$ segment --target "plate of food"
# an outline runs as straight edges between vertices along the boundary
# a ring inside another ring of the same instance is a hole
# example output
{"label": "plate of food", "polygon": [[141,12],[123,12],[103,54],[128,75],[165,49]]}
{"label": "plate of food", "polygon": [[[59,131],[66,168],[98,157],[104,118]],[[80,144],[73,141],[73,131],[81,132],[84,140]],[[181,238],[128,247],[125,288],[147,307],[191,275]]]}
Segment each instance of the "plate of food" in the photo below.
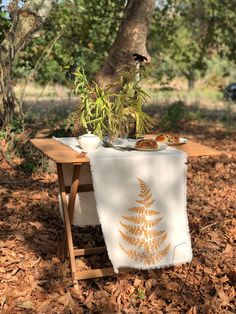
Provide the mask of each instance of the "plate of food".
{"label": "plate of food", "polygon": [[188,142],[188,139],[180,137],[172,133],[160,133],[155,137],[155,141],[158,142],[164,143],[170,146],[173,146],[185,144]]}
{"label": "plate of food", "polygon": [[152,139],[148,139],[144,138],[144,139],[137,140],[133,148],[136,150],[143,151],[156,151],[163,150],[167,148],[167,145],[164,143],[158,143],[156,140]]}
{"label": "plate of food", "polygon": [[103,141],[103,146],[105,147],[112,148],[123,151],[129,151],[133,150],[142,151],[157,151],[166,149],[168,146],[164,143],[158,143],[155,139],[145,138],[144,138],[136,140],[134,139],[121,139],[123,140],[117,139],[111,143],[113,144]]}

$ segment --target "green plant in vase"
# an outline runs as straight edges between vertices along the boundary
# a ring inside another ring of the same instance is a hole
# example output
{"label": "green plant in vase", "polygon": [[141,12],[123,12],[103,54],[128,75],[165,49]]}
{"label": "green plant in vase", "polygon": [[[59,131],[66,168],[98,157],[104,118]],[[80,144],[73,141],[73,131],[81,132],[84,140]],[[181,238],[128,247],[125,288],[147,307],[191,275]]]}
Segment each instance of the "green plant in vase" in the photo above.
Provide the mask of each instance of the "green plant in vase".
{"label": "green plant in vase", "polygon": [[67,71],[67,77],[74,80],[74,93],[80,97],[80,102],[68,120],[68,124],[72,129],[75,134],[84,129],[88,132],[98,135],[101,139],[107,136],[112,140],[117,137],[124,137],[131,133],[133,127],[135,127],[135,136],[139,137],[148,132],[149,129],[152,124],[152,119],[142,109],[147,102],[148,94],[144,91],[140,85],[140,76],[139,61],[134,65],[120,69],[119,74],[120,80],[114,85],[109,86],[104,89],[95,82],[88,81],[83,69],[79,67],[71,66],[74,71]]}

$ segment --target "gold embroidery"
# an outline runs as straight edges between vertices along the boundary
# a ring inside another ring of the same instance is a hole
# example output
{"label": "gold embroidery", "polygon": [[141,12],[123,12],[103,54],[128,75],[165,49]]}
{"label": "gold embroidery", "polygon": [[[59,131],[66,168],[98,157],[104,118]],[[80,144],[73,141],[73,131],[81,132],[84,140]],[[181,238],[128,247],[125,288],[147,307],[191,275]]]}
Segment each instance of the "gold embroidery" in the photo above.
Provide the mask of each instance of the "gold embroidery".
{"label": "gold embroidery", "polygon": [[132,246],[136,247],[136,250],[127,248],[120,244],[120,248],[127,256],[136,261],[143,262],[147,265],[151,265],[162,260],[168,253],[170,248],[170,243],[164,249],[160,250],[161,244],[162,246],[167,238],[167,232],[163,230],[154,230],[150,229],[157,225],[161,221],[162,217],[151,219],[149,218],[153,216],[161,213],[150,208],[155,201],[152,197],[152,194],[150,190],[147,186],[142,180],[138,178],[139,183],[140,187],[140,192],[138,195],[141,199],[136,200],[136,202],[142,204],[139,206],[135,206],[129,209],[129,211],[134,212],[138,216],[122,216],[122,218],[129,222],[139,226],[130,225],[120,221],[120,225],[122,226],[124,231],[120,230],[119,231],[122,238],[126,243]]}
{"label": "gold embroidery", "polygon": [[124,248],[120,243],[120,247],[125,254],[136,261],[143,262],[147,265],[150,265],[155,263],[161,261],[161,259],[165,257],[167,254],[170,248],[170,244],[169,244],[162,250],[157,253],[154,253],[151,255],[145,252],[141,253],[138,253],[137,251],[130,249],[128,249]]}
{"label": "gold embroidery", "polygon": [[122,218],[134,223],[143,225],[145,227],[152,227],[159,223],[162,218],[157,218],[154,220],[153,221],[145,219],[145,218],[142,217],[144,216],[139,217],[129,216],[122,216]]}
{"label": "gold embroidery", "polygon": [[139,238],[135,238],[124,233],[121,230],[119,231],[123,239],[131,245],[132,245],[136,246],[140,248],[144,248],[147,250],[155,250],[157,246],[158,247],[161,246],[166,239],[167,238],[167,234],[165,231],[164,233],[158,240],[158,238],[151,240],[151,241],[144,238],[140,239]]}
{"label": "gold embroidery", "polygon": [[166,232],[162,230],[161,231],[157,230],[152,230],[144,229],[141,227],[134,226],[130,225],[128,225],[120,221],[120,224],[130,233],[136,235],[142,235],[147,238],[153,237],[157,237]]}
{"label": "gold embroidery", "polygon": [[[130,208],[129,207],[129,211],[130,211],[141,214],[148,215],[150,216],[159,214],[159,212],[155,210],[148,210],[143,206],[138,206]],[[151,206],[150,204],[149,206]],[[154,203],[154,200],[153,201]],[[147,206],[147,203],[146,204]]]}

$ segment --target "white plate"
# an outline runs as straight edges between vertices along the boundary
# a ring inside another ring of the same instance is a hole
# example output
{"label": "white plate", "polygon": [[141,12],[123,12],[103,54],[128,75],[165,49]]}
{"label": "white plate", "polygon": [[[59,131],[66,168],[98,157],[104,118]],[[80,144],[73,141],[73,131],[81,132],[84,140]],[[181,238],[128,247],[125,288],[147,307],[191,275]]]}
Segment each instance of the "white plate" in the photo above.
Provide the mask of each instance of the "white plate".
{"label": "white plate", "polygon": [[185,138],[181,138],[180,136],[180,141],[178,142],[162,142],[168,145],[169,146],[174,146],[186,144],[188,141],[189,140]]}
{"label": "white plate", "polygon": [[159,147],[154,149],[142,148],[136,148],[134,147],[135,150],[142,151],[158,151],[166,149],[168,146],[167,144],[159,142],[157,142],[158,146]]}
{"label": "white plate", "polygon": [[119,140],[120,139],[116,140],[112,143],[114,147],[125,149],[126,147],[128,151],[129,148],[132,148],[132,150],[143,151],[157,151],[166,149],[168,147],[165,143],[159,142],[157,142],[158,146],[159,147],[155,149],[141,148],[135,148],[135,145],[137,140],[133,139],[127,139],[119,141]]}

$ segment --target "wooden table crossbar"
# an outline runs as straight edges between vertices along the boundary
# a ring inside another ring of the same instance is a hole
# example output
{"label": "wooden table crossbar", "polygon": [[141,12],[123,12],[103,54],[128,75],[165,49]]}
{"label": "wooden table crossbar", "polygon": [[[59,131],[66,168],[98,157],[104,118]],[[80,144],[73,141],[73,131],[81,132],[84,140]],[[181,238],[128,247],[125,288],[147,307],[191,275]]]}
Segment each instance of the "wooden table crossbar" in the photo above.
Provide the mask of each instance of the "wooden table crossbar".
{"label": "wooden table crossbar", "polygon": [[[84,192],[93,191],[93,184],[80,184],[79,180],[81,165],[90,162],[87,156],[79,153],[53,139],[32,139],[31,143],[56,163],[58,176],[59,188],[59,193],[61,198],[62,204],[65,233],[65,256],[69,257],[72,281],[72,283],[77,290],[78,286],[78,280],[102,277],[112,275],[114,274],[113,268],[103,268],[81,271],[76,271],[75,257],[100,253],[106,251],[106,247],[83,248],[77,249],[74,248],[72,232],[71,226],[75,207],[76,196],[78,192]],[[176,148],[187,153],[188,157],[193,157],[214,156],[219,155],[223,153],[212,148],[190,141],[187,144],[176,146]],[[69,164],[73,165],[73,171],[72,182],[70,186],[65,186],[63,171],[63,164]]]}

